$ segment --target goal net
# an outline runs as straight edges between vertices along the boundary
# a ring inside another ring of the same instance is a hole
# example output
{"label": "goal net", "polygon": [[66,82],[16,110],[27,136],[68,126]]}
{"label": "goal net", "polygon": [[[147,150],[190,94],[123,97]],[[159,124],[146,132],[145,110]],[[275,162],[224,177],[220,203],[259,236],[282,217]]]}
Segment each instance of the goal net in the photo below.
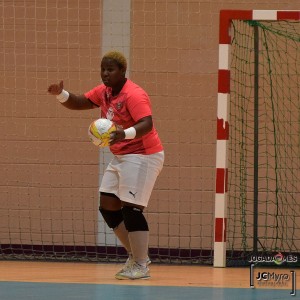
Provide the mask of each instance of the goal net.
{"label": "goal net", "polygon": [[230,78],[230,99],[228,108],[229,132],[227,161],[228,173],[226,249],[227,249],[227,264],[237,263],[237,261],[249,262],[249,255],[273,255],[280,252],[286,255],[299,253],[300,248],[300,144],[300,23],[299,16],[297,20],[240,20],[236,19],[231,21]]}

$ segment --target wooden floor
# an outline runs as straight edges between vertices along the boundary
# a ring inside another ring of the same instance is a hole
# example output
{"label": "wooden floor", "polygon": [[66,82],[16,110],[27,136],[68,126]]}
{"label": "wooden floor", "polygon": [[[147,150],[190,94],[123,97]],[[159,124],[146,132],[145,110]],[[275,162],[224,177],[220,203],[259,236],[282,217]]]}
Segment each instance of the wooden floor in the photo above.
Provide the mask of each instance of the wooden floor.
{"label": "wooden floor", "polygon": [[[161,298],[159,296],[146,299],[169,299],[170,291],[165,290],[166,287],[176,287],[176,290],[172,290],[178,298],[173,295],[171,299],[185,299],[185,295],[180,295],[182,291],[188,296],[190,292],[205,296],[196,299],[238,299],[248,300],[246,294],[249,293],[250,300],[273,299],[292,299],[289,293],[290,287],[277,288],[266,292],[270,293],[264,299],[262,289],[258,292],[253,292],[249,285],[250,281],[250,270],[248,267],[244,268],[215,268],[211,266],[182,266],[151,264],[151,279],[147,280],[116,280],[113,275],[121,268],[121,264],[115,264],[56,262],[7,261],[0,261],[0,300],[12,299],[40,299],[32,296],[35,288],[39,287],[41,292],[45,285],[38,285],[39,283],[56,284],[76,284],[76,288],[82,285],[82,289],[91,284],[101,287],[101,296],[105,290],[107,294],[104,299],[127,299],[124,295],[124,290],[120,290],[123,296],[111,296],[112,286],[116,290],[121,287],[132,286],[136,287],[132,294],[128,299],[141,299],[134,297],[138,287],[147,287],[151,288],[163,287],[166,294]],[[54,300],[67,299],[94,299],[91,295],[90,298],[84,298],[76,292],[74,298],[68,291],[69,298],[56,296]],[[24,290],[33,297],[24,298]],[[19,298],[17,293],[19,287],[23,297]],[[215,298],[216,291],[224,291]],[[20,283],[27,283],[26,290]],[[233,298],[233,293],[237,293],[237,298]],[[227,298],[227,291],[232,294]],[[299,281],[300,272],[296,275]],[[48,300],[45,295],[42,300]],[[289,270],[282,269],[282,271],[289,272]],[[103,288],[106,286],[110,288],[106,290]],[[155,290],[150,290],[150,294]],[[196,287],[200,289],[195,290]]]}
{"label": "wooden floor", "polygon": [[151,264],[151,280],[122,281],[114,279],[114,274],[121,268],[121,264],[73,263],[53,262],[30,262],[0,261],[0,271],[1,277],[0,281],[14,281],[37,282],[66,283],[122,284],[139,284],[140,282],[144,285],[167,286],[185,286],[244,287],[249,287],[249,268],[234,268],[228,269],[203,266],[180,266]]}

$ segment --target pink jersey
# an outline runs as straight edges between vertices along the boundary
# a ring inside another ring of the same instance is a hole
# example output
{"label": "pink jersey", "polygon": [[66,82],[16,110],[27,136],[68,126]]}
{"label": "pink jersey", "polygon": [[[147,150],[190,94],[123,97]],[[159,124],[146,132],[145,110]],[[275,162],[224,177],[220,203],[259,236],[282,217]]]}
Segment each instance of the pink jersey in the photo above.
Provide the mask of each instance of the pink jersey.
{"label": "pink jersey", "polygon": [[[113,97],[111,93],[111,88],[107,87],[103,84],[102,84],[87,92],[84,95],[96,105],[100,107],[101,111],[101,117],[109,119],[113,121],[117,125],[124,129],[126,129],[132,126],[139,120],[144,117],[152,115],[150,99],[145,91],[130,80],[128,79],[118,95]],[[163,150],[163,148],[157,132],[153,125],[152,131],[140,138],[136,138],[132,140],[124,140],[117,143],[110,147],[111,152],[116,155],[131,154],[151,154],[159,152]]]}

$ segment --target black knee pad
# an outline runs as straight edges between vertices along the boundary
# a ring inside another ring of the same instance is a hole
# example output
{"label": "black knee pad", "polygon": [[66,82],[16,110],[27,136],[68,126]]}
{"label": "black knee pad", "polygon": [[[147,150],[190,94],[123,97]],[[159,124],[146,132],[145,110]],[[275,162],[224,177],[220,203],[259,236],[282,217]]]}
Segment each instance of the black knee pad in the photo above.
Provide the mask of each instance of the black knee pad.
{"label": "black knee pad", "polygon": [[128,232],[141,231],[149,231],[148,225],[146,220],[141,209],[134,207],[128,206],[124,206],[122,209],[123,218],[124,220],[125,226],[128,231]]}
{"label": "black knee pad", "polygon": [[100,208],[99,209],[99,210],[108,226],[113,229],[117,227],[123,220],[123,217],[122,210],[112,211],[107,210]]}

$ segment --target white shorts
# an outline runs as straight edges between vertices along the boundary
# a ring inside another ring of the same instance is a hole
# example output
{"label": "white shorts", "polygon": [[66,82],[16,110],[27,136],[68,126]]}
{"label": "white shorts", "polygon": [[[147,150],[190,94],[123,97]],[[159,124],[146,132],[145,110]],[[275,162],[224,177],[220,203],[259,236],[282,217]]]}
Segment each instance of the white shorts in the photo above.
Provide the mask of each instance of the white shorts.
{"label": "white shorts", "polygon": [[114,157],[105,170],[100,187],[100,192],[113,193],[122,201],[147,207],[155,182],[163,166],[164,160],[164,151],[158,153],[147,155],[134,154],[118,155]]}

